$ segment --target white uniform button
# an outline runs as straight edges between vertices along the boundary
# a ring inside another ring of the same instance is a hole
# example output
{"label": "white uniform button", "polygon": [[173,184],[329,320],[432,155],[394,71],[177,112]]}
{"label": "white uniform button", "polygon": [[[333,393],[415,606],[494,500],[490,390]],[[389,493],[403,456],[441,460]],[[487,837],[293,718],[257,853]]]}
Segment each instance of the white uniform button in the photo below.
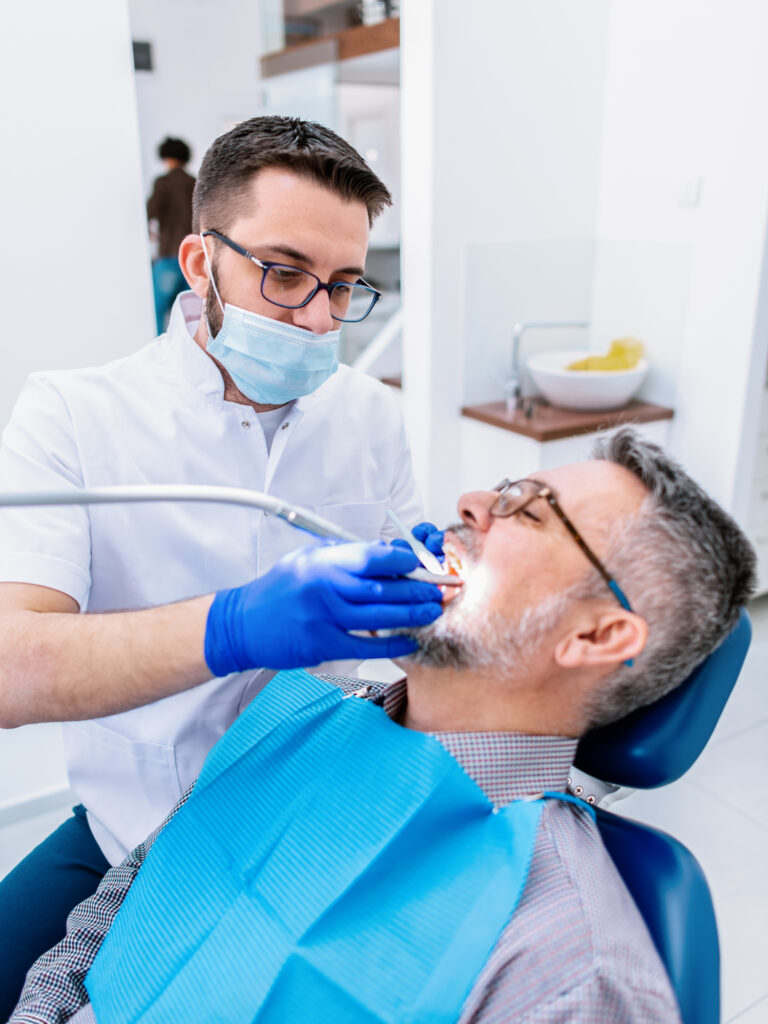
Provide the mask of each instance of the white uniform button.
{"label": "white uniform button", "polygon": [[251,424],[250,421],[245,420],[241,422],[241,427],[244,428],[250,428]]}
{"label": "white uniform button", "polygon": [[283,423],[282,428],[280,428],[284,430],[288,428],[290,424],[288,422],[284,422],[286,423]]}

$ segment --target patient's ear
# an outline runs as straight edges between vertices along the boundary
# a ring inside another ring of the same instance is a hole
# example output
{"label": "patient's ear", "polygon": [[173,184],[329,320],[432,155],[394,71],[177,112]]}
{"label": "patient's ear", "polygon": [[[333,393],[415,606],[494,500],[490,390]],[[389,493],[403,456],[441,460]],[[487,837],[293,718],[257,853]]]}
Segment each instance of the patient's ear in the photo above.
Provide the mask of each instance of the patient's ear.
{"label": "patient's ear", "polygon": [[554,656],[556,663],[562,667],[572,669],[604,666],[609,667],[630,661],[639,655],[646,643],[648,630],[645,620],[637,614],[618,608],[590,618],[588,622],[577,623],[555,646]]}

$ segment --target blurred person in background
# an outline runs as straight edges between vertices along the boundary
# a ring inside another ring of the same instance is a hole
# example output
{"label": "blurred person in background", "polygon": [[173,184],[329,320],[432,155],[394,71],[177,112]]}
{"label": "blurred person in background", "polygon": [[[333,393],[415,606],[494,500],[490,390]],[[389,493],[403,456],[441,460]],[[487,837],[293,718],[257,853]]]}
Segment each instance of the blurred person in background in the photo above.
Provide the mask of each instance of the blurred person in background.
{"label": "blurred person in background", "polygon": [[153,284],[158,334],[162,333],[175,298],[187,285],[178,261],[178,253],[181,242],[192,230],[192,199],[196,179],[185,170],[192,154],[186,142],[177,138],[167,137],[158,147],[158,154],[167,168],[167,172],[155,180],[152,193],[147,202],[147,216],[150,221],[156,221],[158,225],[158,244],[157,257],[153,262]]}

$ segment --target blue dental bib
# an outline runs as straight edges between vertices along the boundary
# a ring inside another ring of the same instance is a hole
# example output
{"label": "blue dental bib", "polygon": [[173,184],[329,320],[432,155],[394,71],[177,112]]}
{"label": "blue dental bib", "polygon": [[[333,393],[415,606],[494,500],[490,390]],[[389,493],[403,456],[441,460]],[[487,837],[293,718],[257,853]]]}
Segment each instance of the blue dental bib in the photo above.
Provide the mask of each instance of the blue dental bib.
{"label": "blue dental bib", "polygon": [[497,810],[438,740],[392,723],[382,708],[360,698],[345,699],[338,688],[303,671],[280,672],[213,748],[190,798],[155,841],[87,977],[86,986],[99,1024],[206,1022],[241,1024],[410,1024],[454,1021],[520,898],[529,869],[543,802],[522,800]]}

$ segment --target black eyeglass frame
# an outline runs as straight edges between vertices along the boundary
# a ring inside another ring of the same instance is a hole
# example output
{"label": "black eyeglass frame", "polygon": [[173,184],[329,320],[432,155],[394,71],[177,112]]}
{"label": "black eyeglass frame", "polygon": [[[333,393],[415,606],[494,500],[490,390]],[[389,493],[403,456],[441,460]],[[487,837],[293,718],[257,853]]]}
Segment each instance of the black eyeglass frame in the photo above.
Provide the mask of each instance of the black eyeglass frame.
{"label": "black eyeglass frame", "polygon": [[[586,542],[560,505],[550,487],[538,481],[527,479],[512,481],[505,479],[493,489],[499,496],[489,510],[490,514],[496,518],[508,518],[522,511],[538,498],[546,500],[590,562],[603,578],[623,609],[631,612],[632,608],[626,596],[607,569]],[[529,485],[538,489],[532,491],[527,499],[510,511],[498,511],[500,500],[511,487]]]}
{"label": "black eyeglass frame", "polygon": [[[371,303],[364,315],[354,319],[346,319],[336,316],[331,312],[332,319],[345,323],[359,323],[368,316],[382,295],[382,292],[376,289],[362,278],[358,278],[355,282],[340,281],[331,283],[322,282],[316,275],[304,269],[274,261],[262,261],[241,245],[214,229],[208,229],[201,233],[202,237],[213,236],[262,270],[262,276],[260,289],[262,297],[267,301],[281,308],[296,309],[306,306],[320,290],[326,291],[331,302],[335,288],[344,287],[364,286],[372,296]],[[270,298],[264,293],[264,284],[267,272],[274,267],[299,272],[315,280],[315,287],[307,298],[297,305],[287,305]]]}

